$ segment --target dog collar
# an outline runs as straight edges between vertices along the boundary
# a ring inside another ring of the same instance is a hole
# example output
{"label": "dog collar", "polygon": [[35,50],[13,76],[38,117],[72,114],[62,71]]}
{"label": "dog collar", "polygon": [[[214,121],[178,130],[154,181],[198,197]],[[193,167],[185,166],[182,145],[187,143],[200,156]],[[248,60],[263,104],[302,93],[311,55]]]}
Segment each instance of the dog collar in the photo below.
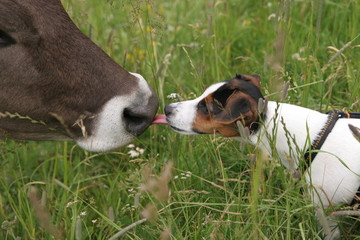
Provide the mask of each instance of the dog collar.
{"label": "dog collar", "polygon": [[315,150],[320,150],[323,144],[328,136],[331,132],[336,123],[339,118],[356,118],[360,119],[360,112],[349,112],[341,111],[333,110],[335,111],[330,111],[326,113],[330,116],[328,116],[328,119],[324,127],[321,131],[318,136],[312,144],[312,145],[309,151],[307,151],[304,155],[305,163],[305,167],[308,167],[315,158],[318,152]]}
{"label": "dog collar", "polygon": [[[320,150],[328,135],[329,135],[336,123],[339,118],[355,118],[360,119],[360,112],[351,112],[339,111],[333,110],[335,111],[330,111],[326,113],[330,116],[328,116],[328,119],[324,127],[321,131],[318,136],[312,144],[310,150],[305,153],[304,156],[305,161],[305,165],[303,170],[305,171],[307,167],[309,167],[312,162],[315,158],[318,152],[318,151],[315,150]],[[352,201],[349,206],[352,206],[358,203],[360,203],[360,186]]]}

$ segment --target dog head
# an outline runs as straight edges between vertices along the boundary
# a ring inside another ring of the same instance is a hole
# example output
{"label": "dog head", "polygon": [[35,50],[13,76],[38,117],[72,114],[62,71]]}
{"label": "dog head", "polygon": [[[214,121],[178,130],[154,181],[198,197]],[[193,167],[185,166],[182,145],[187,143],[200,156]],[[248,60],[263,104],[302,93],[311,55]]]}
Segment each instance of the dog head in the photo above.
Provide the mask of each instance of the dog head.
{"label": "dog head", "polygon": [[236,75],[236,77],[219,83],[214,84],[207,88],[201,96],[192,100],[174,103],[166,105],[165,110],[166,118],[169,125],[176,131],[183,134],[212,134],[216,133],[228,137],[240,136],[235,122],[240,121],[246,127],[253,131],[257,129],[259,119],[258,106],[259,99],[263,99],[260,89],[260,77],[257,75]]}

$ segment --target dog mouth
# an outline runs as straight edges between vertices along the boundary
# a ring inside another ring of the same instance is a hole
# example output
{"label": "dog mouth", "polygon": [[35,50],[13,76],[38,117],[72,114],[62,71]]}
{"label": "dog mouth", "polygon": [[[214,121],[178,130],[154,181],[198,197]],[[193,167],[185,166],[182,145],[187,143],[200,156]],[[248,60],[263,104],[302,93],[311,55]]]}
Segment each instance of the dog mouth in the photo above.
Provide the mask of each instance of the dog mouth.
{"label": "dog mouth", "polygon": [[152,124],[161,124],[170,126],[174,131],[179,133],[182,134],[188,135],[197,134],[205,134],[194,129],[190,130],[192,131],[184,130],[182,129],[177,127],[172,124],[170,119],[164,114],[160,114],[155,116],[152,122]]}
{"label": "dog mouth", "polygon": [[189,131],[186,131],[171,125],[171,124],[168,125],[174,130],[180,133],[186,133]]}
{"label": "dog mouth", "polygon": [[184,135],[191,135],[198,134],[197,132],[185,130],[181,129],[171,125],[170,123],[169,125],[174,131]]}
{"label": "dog mouth", "polygon": [[158,114],[160,115],[156,115],[151,124],[160,124],[169,125],[168,119],[167,119],[166,115],[162,114]]}
{"label": "dog mouth", "polygon": [[152,124],[159,124],[168,125],[174,130],[180,133],[184,133],[188,131],[183,130],[172,125],[168,118],[165,114],[158,114],[160,115],[156,115],[152,122]]}

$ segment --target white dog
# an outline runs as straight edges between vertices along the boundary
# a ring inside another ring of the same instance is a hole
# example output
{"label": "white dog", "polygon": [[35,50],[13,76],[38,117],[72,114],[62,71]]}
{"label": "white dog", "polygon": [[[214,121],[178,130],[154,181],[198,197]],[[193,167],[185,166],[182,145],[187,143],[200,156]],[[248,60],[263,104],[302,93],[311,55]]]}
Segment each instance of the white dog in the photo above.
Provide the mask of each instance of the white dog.
{"label": "white dog", "polygon": [[[162,123],[167,122],[176,131],[183,134],[212,134],[216,133],[229,137],[243,137],[239,133],[247,134],[251,143],[258,146],[270,155],[276,150],[286,168],[296,169],[305,162],[303,154],[299,153],[299,148],[304,153],[311,148],[315,150],[306,154],[309,159],[306,177],[314,204],[320,209],[341,203],[350,203],[354,198],[360,185],[360,144],[355,138],[349,128],[349,124],[360,127],[360,120],[358,115],[352,118],[346,113],[342,112],[329,115],[305,108],[293,105],[269,101],[265,110],[259,114],[259,104],[263,99],[260,89],[260,77],[256,75],[238,75],[234,78],[214,84],[207,88],[201,96],[193,100],[186,101],[169,104],[165,108],[166,122],[163,115]],[[327,239],[335,239],[339,237],[340,233],[336,223],[331,218],[325,223],[320,221]],[[244,128],[241,132],[237,126],[239,121]],[[276,149],[271,148],[271,142],[276,142]]]}

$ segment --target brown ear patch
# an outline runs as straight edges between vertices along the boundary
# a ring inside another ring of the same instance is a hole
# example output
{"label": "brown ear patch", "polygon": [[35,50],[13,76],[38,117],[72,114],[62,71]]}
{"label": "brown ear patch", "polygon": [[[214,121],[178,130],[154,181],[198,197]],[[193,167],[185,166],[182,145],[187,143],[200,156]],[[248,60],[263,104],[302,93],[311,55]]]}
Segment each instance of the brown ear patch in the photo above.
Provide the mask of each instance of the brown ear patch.
{"label": "brown ear patch", "polygon": [[[207,96],[201,104],[199,103],[200,106],[197,111],[195,120],[193,124],[193,129],[198,132],[205,133],[209,134],[218,133],[224,136],[229,137],[239,136],[238,130],[236,126],[236,121],[241,121],[246,127],[250,127],[251,124],[256,121],[258,116],[257,111],[257,103],[247,94],[243,92],[234,92],[226,99],[225,104],[221,103],[212,95]],[[207,108],[206,112],[203,108]]]}
{"label": "brown ear patch", "polygon": [[238,74],[237,73],[236,78],[240,80],[244,80],[249,82],[256,86],[259,89],[261,89],[261,83],[260,85],[261,79],[259,75],[242,75]]}
{"label": "brown ear patch", "polygon": [[217,121],[227,123],[236,121],[239,118],[243,115],[250,111],[250,102],[248,97],[249,96],[245,94],[240,92],[241,93],[236,93],[227,100],[226,104],[223,109],[224,110],[213,118]]}

